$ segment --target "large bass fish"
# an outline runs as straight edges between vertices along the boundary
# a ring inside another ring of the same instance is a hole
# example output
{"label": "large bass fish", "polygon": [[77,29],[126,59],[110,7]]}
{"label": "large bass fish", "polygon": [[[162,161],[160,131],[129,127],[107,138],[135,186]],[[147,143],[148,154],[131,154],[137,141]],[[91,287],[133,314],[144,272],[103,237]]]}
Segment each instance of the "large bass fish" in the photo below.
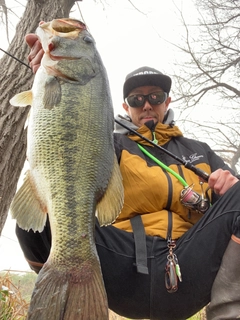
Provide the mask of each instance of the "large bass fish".
{"label": "large bass fish", "polygon": [[72,19],[56,19],[50,22],[40,24],[37,33],[45,51],[41,66],[37,72],[31,91],[21,93],[12,98],[10,103],[15,106],[32,105],[31,109],[28,128],[27,155],[30,169],[27,173],[23,184],[17,193],[11,205],[11,212],[20,227],[26,230],[43,231],[48,213],[51,227],[52,243],[50,255],[38,276],[29,307],[28,320],[73,320],[108,319],[108,304],[99,261],[94,240],[95,218],[96,213],[101,226],[113,223],[121,210],[123,199],[122,179],[114,150],[113,138],[114,116],[108,80],[105,69],[96,48],[94,40],[82,22]]}

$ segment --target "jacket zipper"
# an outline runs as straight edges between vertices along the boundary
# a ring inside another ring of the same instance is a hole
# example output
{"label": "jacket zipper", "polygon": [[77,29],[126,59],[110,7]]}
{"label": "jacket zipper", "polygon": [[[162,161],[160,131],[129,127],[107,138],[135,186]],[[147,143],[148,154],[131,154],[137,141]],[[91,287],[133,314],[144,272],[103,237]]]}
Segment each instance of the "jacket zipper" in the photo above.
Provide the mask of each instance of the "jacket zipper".
{"label": "jacket zipper", "polygon": [[152,141],[156,144],[158,145],[158,140],[156,138],[156,134],[153,130],[152,132]]}

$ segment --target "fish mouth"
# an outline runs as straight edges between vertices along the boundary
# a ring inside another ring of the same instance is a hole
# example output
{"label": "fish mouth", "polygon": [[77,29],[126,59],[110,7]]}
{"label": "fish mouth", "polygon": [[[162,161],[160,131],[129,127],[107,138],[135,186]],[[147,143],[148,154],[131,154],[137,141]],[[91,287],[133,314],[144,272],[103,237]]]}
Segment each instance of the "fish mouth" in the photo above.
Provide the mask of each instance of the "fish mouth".
{"label": "fish mouth", "polygon": [[50,42],[47,44],[45,44],[45,52],[50,56],[48,57],[54,61],[65,60],[76,60],[80,58],[78,57],[60,56],[52,54],[51,52],[58,46],[53,39],[55,35],[56,36],[62,38],[76,39],[81,31],[85,30],[87,29],[86,25],[82,22],[78,20],[69,18],[64,18],[60,19],[55,19],[50,22],[40,22],[39,27],[44,31],[51,35],[49,38]]}
{"label": "fish mouth", "polygon": [[52,24],[52,27],[55,31],[63,33],[68,33],[77,30],[86,30],[86,25],[82,22],[78,20],[69,18],[66,18],[62,19],[54,19],[51,24]]}
{"label": "fish mouth", "polygon": [[62,56],[56,56],[49,53],[49,55],[48,53],[50,59],[54,61],[69,60],[80,60],[81,58],[82,57],[76,58],[77,57]]}
{"label": "fish mouth", "polygon": [[55,19],[50,22],[40,22],[39,27],[46,30],[51,32],[54,34],[62,35],[63,37],[64,33],[66,37],[71,36],[69,35],[73,33],[77,33],[77,34],[83,30],[85,30],[87,29],[86,25],[82,22],[78,20],[69,18],[65,18],[61,19]]}

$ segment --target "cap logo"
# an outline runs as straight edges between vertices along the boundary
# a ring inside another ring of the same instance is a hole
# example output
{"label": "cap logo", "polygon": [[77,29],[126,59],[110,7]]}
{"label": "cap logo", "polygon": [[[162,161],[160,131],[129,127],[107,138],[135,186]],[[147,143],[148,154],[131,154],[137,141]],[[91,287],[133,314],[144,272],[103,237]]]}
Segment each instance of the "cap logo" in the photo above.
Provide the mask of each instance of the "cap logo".
{"label": "cap logo", "polygon": [[157,72],[151,71],[145,70],[147,71],[142,71],[135,74],[133,76],[141,75],[148,74],[159,74]]}

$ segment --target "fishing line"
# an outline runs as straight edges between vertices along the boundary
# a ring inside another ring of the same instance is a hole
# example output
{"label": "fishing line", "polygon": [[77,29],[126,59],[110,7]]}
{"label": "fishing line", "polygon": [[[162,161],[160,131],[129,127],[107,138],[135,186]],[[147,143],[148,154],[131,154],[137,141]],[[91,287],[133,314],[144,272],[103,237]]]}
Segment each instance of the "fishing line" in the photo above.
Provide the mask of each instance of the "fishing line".
{"label": "fishing line", "polygon": [[0,49],[0,50],[4,52],[5,54],[9,55],[9,56],[22,64],[31,69],[31,67],[19,59],[9,53],[1,48]]}
{"label": "fishing line", "polygon": [[155,147],[159,149],[167,154],[171,157],[178,161],[182,164],[188,169],[192,171],[198,176],[202,178],[203,180],[207,182],[209,178],[209,174],[204,171],[196,167],[189,162],[187,161],[185,161],[177,156],[166,149],[158,145],[154,142],[150,140],[133,129],[122,123],[116,119],[115,118],[115,122],[129,131],[140,137],[142,139],[146,141]]}

